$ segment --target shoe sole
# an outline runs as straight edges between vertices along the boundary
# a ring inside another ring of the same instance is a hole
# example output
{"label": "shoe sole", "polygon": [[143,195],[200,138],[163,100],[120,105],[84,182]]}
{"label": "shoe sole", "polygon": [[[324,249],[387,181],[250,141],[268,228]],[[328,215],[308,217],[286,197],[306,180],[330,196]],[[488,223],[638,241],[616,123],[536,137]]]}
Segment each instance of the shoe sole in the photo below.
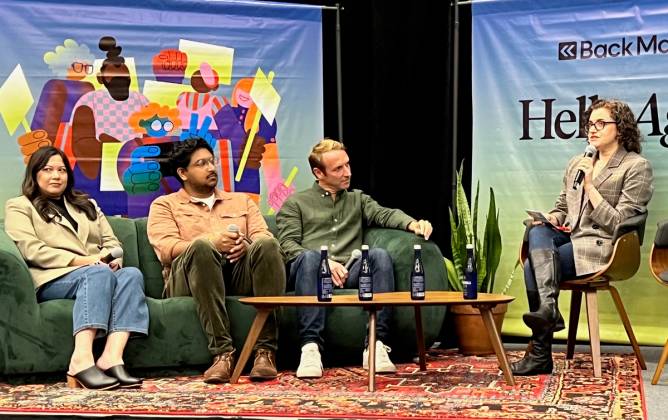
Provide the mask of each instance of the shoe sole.
{"label": "shoe sole", "polygon": [[272,380],[277,378],[277,375],[256,375],[252,376],[252,375],[248,378],[252,381],[267,381]]}
{"label": "shoe sole", "polygon": [[208,378],[210,379],[205,379],[202,381],[208,384],[218,384],[229,383],[229,378],[225,379],[213,378]]}
{"label": "shoe sole", "polygon": [[93,388],[86,387],[81,381],[73,376],[67,375],[67,387],[73,389],[77,389],[77,388],[81,389],[90,390],[109,390],[117,388],[121,385],[118,382],[112,385],[103,387]]}

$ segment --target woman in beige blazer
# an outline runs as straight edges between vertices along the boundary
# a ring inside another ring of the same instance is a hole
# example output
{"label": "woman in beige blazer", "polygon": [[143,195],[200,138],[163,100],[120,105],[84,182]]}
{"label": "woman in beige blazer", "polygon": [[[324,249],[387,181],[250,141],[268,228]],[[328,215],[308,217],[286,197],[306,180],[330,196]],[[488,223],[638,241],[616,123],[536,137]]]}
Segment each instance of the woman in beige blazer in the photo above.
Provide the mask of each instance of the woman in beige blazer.
{"label": "woman in beige blazer", "polygon": [[613,250],[612,237],[615,227],[628,218],[644,213],[653,192],[653,174],[650,162],[641,156],[641,136],[633,113],[627,104],[617,100],[597,100],[587,110],[583,119],[593,157],[576,156],[571,159],[565,172],[562,189],[555,206],[546,216],[550,224],[535,221],[528,235],[529,257],[523,266],[530,312],[524,314],[523,320],[532,330],[531,346],[522,359],[511,366],[514,375],[531,375],[552,372],[551,344],[553,332],[565,328],[557,306],[560,279],[582,276],[598,271],[607,264]]}
{"label": "woman in beige blazer", "polygon": [[[126,343],[131,333],[145,335],[148,331],[148,310],[145,297],[143,277],[140,271],[134,267],[121,268],[122,259],[109,257],[111,250],[121,246],[103,214],[86,194],[73,189],[74,181],[71,167],[65,153],[53,147],[43,147],[33,154],[28,162],[22,187],[22,196],[6,201],[5,230],[14,241],[29,266],[39,302],[55,299],[74,299],[73,316],[74,351],[71,357],[67,377],[68,386],[92,389],[110,389],[118,386],[136,387],[141,385],[141,379],[130,376],[125,369],[122,357]],[[95,361],[92,349],[94,338],[106,336],[106,342],[102,355]]]}

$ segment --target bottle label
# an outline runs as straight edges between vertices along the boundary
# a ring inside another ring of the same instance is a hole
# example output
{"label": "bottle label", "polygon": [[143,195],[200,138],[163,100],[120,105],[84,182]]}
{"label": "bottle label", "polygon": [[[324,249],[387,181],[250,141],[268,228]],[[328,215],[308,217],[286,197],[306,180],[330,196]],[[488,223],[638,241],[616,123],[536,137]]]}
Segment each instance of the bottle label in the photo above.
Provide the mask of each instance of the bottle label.
{"label": "bottle label", "polygon": [[322,277],[321,280],[321,284],[322,286],[320,298],[323,299],[331,299],[333,295],[333,283],[331,277]]}
{"label": "bottle label", "polygon": [[362,298],[372,298],[373,295],[372,290],[372,281],[371,277],[367,276],[360,276],[359,279],[359,296]]}
{"label": "bottle label", "polygon": [[463,287],[464,291],[463,292],[465,299],[477,299],[477,274],[475,271],[471,272],[467,271],[463,282]]}
{"label": "bottle label", "polygon": [[416,276],[412,276],[411,283],[412,295],[415,296],[420,297],[424,297],[425,295],[425,287],[424,276],[418,275],[414,275]]}

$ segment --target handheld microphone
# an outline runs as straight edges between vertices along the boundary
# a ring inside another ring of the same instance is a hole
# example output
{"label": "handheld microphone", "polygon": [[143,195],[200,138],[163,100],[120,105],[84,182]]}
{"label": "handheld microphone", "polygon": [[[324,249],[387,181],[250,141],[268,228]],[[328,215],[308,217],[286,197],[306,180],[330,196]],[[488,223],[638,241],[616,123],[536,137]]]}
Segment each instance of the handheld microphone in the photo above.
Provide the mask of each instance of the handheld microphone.
{"label": "handheld microphone", "polygon": [[108,264],[112,261],[123,256],[123,249],[119,247],[115,247],[111,249],[110,253],[104,256],[100,259],[100,261],[106,264]]}
{"label": "handheld microphone", "polygon": [[[576,174],[572,187],[574,190],[577,189],[582,182],[584,178],[584,173],[585,172],[580,169],[579,169]],[[593,157],[596,152],[597,151],[595,147],[590,144],[588,144],[585,150],[584,157]]]}
{"label": "handheld microphone", "polygon": [[354,249],[351,253],[351,255],[349,259],[345,264],[344,266],[346,270],[349,270],[350,268],[362,255],[361,251],[358,249]]}
{"label": "handheld microphone", "polygon": [[[229,226],[228,224],[227,230],[228,232],[239,233],[239,227],[235,224],[230,224]],[[241,235],[242,235],[243,240],[249,244],[252,244],[252,240],[251,240],[244,235],[240,234]]]}

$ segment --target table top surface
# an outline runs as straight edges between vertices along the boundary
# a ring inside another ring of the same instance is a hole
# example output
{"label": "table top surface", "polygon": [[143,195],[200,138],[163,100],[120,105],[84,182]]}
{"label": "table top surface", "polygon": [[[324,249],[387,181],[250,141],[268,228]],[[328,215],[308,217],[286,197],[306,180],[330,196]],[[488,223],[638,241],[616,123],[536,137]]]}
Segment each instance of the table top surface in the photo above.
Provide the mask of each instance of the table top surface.
{"label": "table top surface", "polygon": [[357,294],[335,295],[331,301],[319,302],[315,296],[280,296],[246,297],[238,299],[242,303],[257,306],[277,306],[281,305],[292,306],[413,306],[438,305],[459,305],[482,304],[497,304],[508,303],[514,300],[514,296],[486,293],[478,293],[478,299],[463,299],[463,293],[459,291],[427,291],[424,300],[412,300],[408,291],[401,292],[374,293],[372,301],[360,301]]}

